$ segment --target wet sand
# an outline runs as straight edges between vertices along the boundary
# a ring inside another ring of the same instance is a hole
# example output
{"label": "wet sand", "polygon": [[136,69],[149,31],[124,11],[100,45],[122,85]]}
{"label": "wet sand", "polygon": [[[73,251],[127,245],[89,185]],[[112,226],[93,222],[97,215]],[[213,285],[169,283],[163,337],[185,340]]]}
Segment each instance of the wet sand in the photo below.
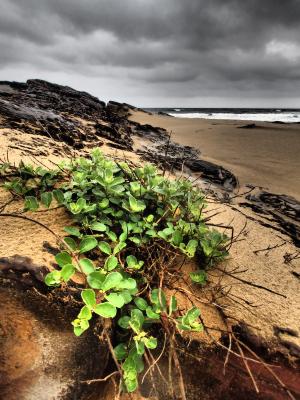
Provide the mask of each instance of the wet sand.
{"label": "wet sand", "polygon": [[251,129],[239,128],[245,125],[251,124],[251,121],[234,121],[179,118],[157,115],[140,112],[133,112],[131,118],[140,123],[146,123],[164,128],[171,132],[173,141],[186,145],[192,146],[200,150],[203,159],[219,164],[233,172],[238,178],[241,186],[251,184],[262,187],[274,193],[290,195],[300,201],[300,124],[282,124],[255,122],[256,127]]}

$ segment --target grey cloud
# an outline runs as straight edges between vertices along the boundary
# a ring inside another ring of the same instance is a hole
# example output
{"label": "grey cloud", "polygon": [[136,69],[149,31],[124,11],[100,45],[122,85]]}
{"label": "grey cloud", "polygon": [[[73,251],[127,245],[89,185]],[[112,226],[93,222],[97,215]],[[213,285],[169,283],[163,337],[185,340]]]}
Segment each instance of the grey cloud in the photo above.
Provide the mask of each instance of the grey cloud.
{"label": "grey cloud", "polygon": [[[171,94],[183,102],[190,97],[216,96],[241,97],[247,95],[246,90],[251,91],[251,96],[270,98],[278,96],[288,96],[299,98],[300,44],[300,0],[189,0],[125,0],[2,0],[0,6],[0,78],[8,79],[8,70],[25,71],[31,79],[30,70],[45,78],[56,76],[66,79],[65,83],[76,82],[80,89],[87,89],[84,82],[101,82],[102,88],[94,94],[108,93],[112,79],[123,93],[128,93],[128,100],[144,105],[156,96],[157,104],[165,102]],[[107,87],[103,87],[107,79]]]}

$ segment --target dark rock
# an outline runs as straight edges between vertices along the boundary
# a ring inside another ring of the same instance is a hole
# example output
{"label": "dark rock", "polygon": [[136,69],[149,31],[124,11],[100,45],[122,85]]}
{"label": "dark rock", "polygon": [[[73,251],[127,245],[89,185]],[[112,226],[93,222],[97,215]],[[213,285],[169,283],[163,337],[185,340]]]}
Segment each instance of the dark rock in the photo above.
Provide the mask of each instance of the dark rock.
{"label": "dark rock", "polygon": [[257,128],[257,125],[254,123],[250,123],[252,124],[242,125],[244,126],[240,126],[237,128],[246,129],[252,129]]}
{"label": "dark rock", "polygon": [[163,116],[165,116],[169,117],[174,118],[174,116],[161,111],[160,110],[157,114]]}
{"label": "dark rock", "polygon": [[221,166],[212,163],[204,160],[196,159],[187,160],[186,165],[190,168],[192,172],[198,172],[202,173],[202,177],[205,179],[224,186],[224,188],[232,190],[238,186],[238,180],[232,173]]}
{"label": "dark rock", "polygon": [[128,111],[132,106],[115,102],[110,102],[107,107],[104,102],[85,92],[77,91],[69,87],[50,83],[42,80],[29,80],[25,83],[10,82],[4,81],[0,83],[0,115],[3,119],[1,127],[13,128],[23,132],[50,137],[55,140],[64,142],[70,146],[79,149],[84,148],[84,141],[99,143],[99,136],[104,137],[128,150],[132,149],[131,129],[126,118]]}
{"label": "dark rock", "polygon": [[241,206],[250,208],[255,212],[273,221],[279,227],[278,230],[290,236],[296,246],[300,247],[300,203],[295,199],[289,196],[275,194],[264,191],[260,191],[255,194],[250,194],[246,196],[247,202],[240,203]]}

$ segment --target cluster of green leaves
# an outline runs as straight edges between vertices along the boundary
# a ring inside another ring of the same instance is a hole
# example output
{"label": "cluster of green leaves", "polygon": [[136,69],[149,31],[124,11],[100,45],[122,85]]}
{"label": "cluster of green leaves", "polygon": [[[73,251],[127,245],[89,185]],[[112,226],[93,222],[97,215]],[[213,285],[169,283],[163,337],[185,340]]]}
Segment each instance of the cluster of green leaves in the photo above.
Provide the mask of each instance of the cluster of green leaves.
{"label": "cluster of green leaves", "polygon": [[205,222],[202,211],[206,206],[203,194],[186,179],[171,180],[166,178],[151,164],[147,164],[143,167],[131,167],[127,162],[117,162],[107,158],[96,148],[89,158],[79,158],[61,165],[59,172],[22,165],[20,176],[6,184],[8,190],[25,197],[25,210],[35,211],[41,202],[44,207],[50,207],[53,199],[68,210],[74,221],[74,226],[65,227],[64,250],[55,256],[59,268],[47,274],[45,281],[48,286],[58,286],[69,281],[77,273],[84,277],[85,286],[80,293],[84,304],[73,324],[75,335],[79,336],[89,328],[93,314],[114,320],[117,327],[125,332],[121,336],[125,339],[114,348],[115,356],[121,364],[123,372],[123,383],[129,392],[135,391],[138,384],[138,374],[144,369],[143,356],[146,349],[151,350],[157,348],[157,339],[151,335],[151,325],[167,321],[180,331],[199,331],[203,328],[199,320],[200,311],[194,306],[183,315],[177,308],[176,298],[172,295],[168,302],[164,292],[156,287],[158,283],[157,277],[147,281],[147,273],[154,261],[148,259],[146,248],[156,246],[158,253],[162,243],[180,255],[191,259],[197,254],[202,257],[204,268],[190,274],[192,281],[203,285],[206,281],[205,268],[214,262],[223,259],[227,254],[225,247],[228,240],[226,236],[210,229]]}
{"label": "cluster of green leaves", "polygon": [[[40,201],[45,206],[49,208],[54,198],[61,205],[64,201],[64,195],[62,191],[58,189],[51,190],[63,176],[59,170],[50,170],[40,166],[36,167],[26,164],[26,165],[21,161],[17,168],[13,167],[15,178],[5,183],[4,187],[16,196],[26,196],[25,206],[25,210],[29,210],[34,211],[38,209],[39,203],[35,195],[37,191],[40,193]],[[3,172],[11,170],[11,166],[7,163],[2,164]]]}

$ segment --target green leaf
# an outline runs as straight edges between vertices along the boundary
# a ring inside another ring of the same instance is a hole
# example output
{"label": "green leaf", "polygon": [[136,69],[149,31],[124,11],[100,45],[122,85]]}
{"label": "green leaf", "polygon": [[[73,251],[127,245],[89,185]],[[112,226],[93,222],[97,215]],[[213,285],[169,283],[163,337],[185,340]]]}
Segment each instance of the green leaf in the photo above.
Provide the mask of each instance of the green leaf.
{"label": "green leaf", "polygon": [[88,275],[87,280],[90,287],[94,289],[102,289],[102,286],[106,276],[105,274],[99,271],[95,271]]}
{"label": "green leaf", "polygon": [[64,230],[66,232],[70,235],[72,236],[79,237],[81,236],[81,234],[78,228],[74,227],[65,227]]}
{"label": "green leaf", "polygon": [[116,307],[111,304],[107,302],[103,302],[103,303],[96,305],[94,309],[94,312],[99,315],[105,318],[114,318],[116,315],[117,311]]}
{"label": "green leaf", "polygon": [[136,198],[131,195],[129,195],[128,200],[129,200],[129,204],[132,211],[138,211],[138,204]]}
{"label": "green leaf", "polygon": [[102,252],[106,254],[111,255],[111,249],[110,245],[106,242],[102,241],[100,241],[98,246]]}
{"label": "green leaf", "polygon": [[111,184],[111,186],[115,186],[120,185],[125,181],[123,177],[119,176],[120,177],[115,177]]}
{"label": "green leaf", "polygon": [[119,241],[121,242],[125,242],[127,239],[127,232],[123,232],[119,237]]}
{"label": "green leaf", "polygon": [[200,315],[200,310],[196,307],[191,307],[193,308],[189,309],[186,315],[189,322],[190,323],[194,322]]}
{"label": "green leaf", "polygon": [[105,263],[104,268],[109,271],[110,271],[116,268],[118,264],[118,260],[117,257],[113,256],[109,256],[106,260]]}
{"label": "green leaf", "polygon": [[79,260],[79,264],[83,272],[87,275],[88,275],[95,271],[95,267],[93,263],[90,259],[86,258]]}
{"label": "green leaf", "polygon": [[93,222],[90,227],[92,230],[101,232],[105,232],[107,228],[106,225],[100,222]]}
{"label": "green leaf", "polygon": [[72,324],[74,328],[74,333],[76,336],[80,336],[83,332],[89,328],[89,323],[87,319],[82,319],[76,318],[72,323]]}
{"label": "green leaf", "polygon": [[140,191],[142,187],[140,182],[138,181],[133,181],[135,182],[130,182],[130,187],[131,191],[136,192]]}
{"label": "green leaf", "polygon": [[85,289],[81,292],[81,296],[84,302],[89,308],[93,308],[95,306],[96,302],[96,298],[95,293],[93,289]]}
{"label": "green leaf", "polygon": [[141,355],[143,355],[145,350],[144,347],[145,346],[144,342],[139,340],[135,340],[136,349],[138,354]]}
{"label": "green leaf", "polygon": [[126,260],[128,268],[135,268],[135,267],[138,263],[137,258],[135,256],[131,255],[130,255],[126,257]]}
{"label": "green leaf", "polygon": [[119,253],[120,251],[126,247],[126,243],[124,242],[119,242],[115,247],[113,251],[114,256],[115,255]]}
{"label": "green leaf", "polygon": [[90,251],[96,247],[98,243],[96,239],[92,236],[87,236],[80,242],[79,247],[80,253],[82,253]]}
{"label": "green leaf", "polygon": [[154,229],[149,229],[145,232],[148,236],[153,237],[155,237],[157,233],[156,232]]}
{"label": "green leaf", "polygon": [[69,247],[72,251],[76,251],[77,249],[77,245],[73,238],[69,237],[64,237],[64,241]]}
{"label": "green leaf", "polygon": [[153,307],[148,306],[150,307],[147,307],[146,312],[147,317],[151,319],[159,320],[160,319],[160,315],[154,312],[152,308]]}
{"label": "green leaf", "polygon": [[85,331],[79,327],[75,327],[73,328],[74,330],[75,337],[76,336],[78,337]]}
{"label": "green leaf", "polygon": [[58,253],[55,257],[55,259],[57,263],[61,268],[65,265],[67,264],[71,264],[72,262],[72,257],[66,252],[60,252],[62,253]]}
{"label": "green leaf", "polygon": [[145,337],[144,339],[144,343],[147,348],[150,349],[155,349],[157,346],[157,339],[151,336],[149,338]]}
{"label": "green leaf", "polygon": [[154,220],[154,215],[151,214],[146,217],[146,221],[149,223],[152,223]]}
{"label": "green leaf", "polygon": [[177,310],[177,301],[175,297],[176,296],[172,296],[170,297],[169,306],[169,315],[170,317],[172,313]]}
{"label": "green leaf", "polygon": [[53,196],[59,205],[63,204],[65,199],[64,200],[64,195],[62,191],[58,189],[54,189],[56,190],[53,190]]}
{"label": "green leaf", "polygon": [[36,197],[32,196],[27,196],[25,197],[24,210],[27,211],[36,211],[39,207],[38,201],[37,201]]}
{"label": "green leaf", "polygon": [[76,203],[71,203],[69,204],[69,208],[71,212],[71,213],[76,214],[80,214],[82,211],[86,206],[86,200],[83,198],[79,198]]}
{"label": "green leaf", "polygon": [[206,282],[206,277],[207,279],[206,272],[203,270],[200,270],[190,273],[190,277],[193,282],[200,284],[205,284]]}
{"label": "green leaf", "polygon": [[128,392],[130,393],[134,392],[137,389],[138,385],[138,381],[136,376],[135,378],[131,379],[125,379],[124,382],[125,380],[125,385]]}
{"label": "green leaf", "polygon": [[187,245],[186,248],[186,252],[189,258],[190,256],[190,258],[194,257],[196,251],[198,246],[198,241],[196,240],[190,240]]}
{"label": "green leaf", "polygon": [[118,293],[123,297],[124,301],[124,303],[127,304],[131,302],[132,301],[132,297],[129,291],[128,290],[124,290],[124,291]]}
{"label": "green leaf", "polygon": [[194,321],[196,322],[191,323],[191,330],[196,332],[200,332],[203,331],[203,325],[201,323]]}
{"label": "green leaf", "polygon": [[57,286],[60,284],[61,278],[61,271],[59,271],[55,270],[47,274],[45,278],[45,282],[47,286]]}
{"label": "green leaf", "polygon": [[145,203],[143,201],[135,199],[130,193],[128,197],[130,208],[133,212],[139,212],[143,211],[146,207]]}
{"label": "green leaf", "polygon": [[182,241],[183,241],[183,237],[182,233],[178,230],[174,230],[176,231],[174,232],[172,237],[172,241],[175,246],[179,246]]}
{"label": "green leaf", "polygon": [[78,319],[83,319],[90,320],[92,317],[92,313],[89,307],[87,306],[83,306],[79,314],[78,315]]}
{"label": "green leaf", "polygon": [[106,232],[107,235],[112,242],[116,242],[117,240],[117,236],[113,231],[110,231]]}
{"label": "green leaf", "polygon": [[129,327],[129,325],[130,317],[128,316],[124,316],[122,317],[118,320],[118,324],[121,328],[126,329],[130,328]]}
{"label": "green leaf", "polygon": [[126,359],[122,366],[124,373],[124,379],[127,380],[131,380],[135,378],[137,376],[136,359],[133,355],[132,357],[132,351],[131,349],[130,354]]}
{"label": "green leaf", "polygon": [[151,302],[159,307],[163,310],[166,310],[166,298],[164,292],[160,289],[153,289],[150,296]]}
{"label": "green leaf", "polygon": [[119,343],[114,349],[114,353],[117,360],[122,360],[126,358],[128,353],[127,351],[127,347],[126,347],[125,343]]}
{"label": "green leaf", "polygon": [[144,365],[142,356],[138,355],[137,355],[134,357],[136,365],[136,369],[137,373],[141,373],[144,369]]}
{"label": "green leaf", "polygon": [[137,309],[133,309],[132,311],[131,309],[131,316],[129,324],[132,329],[133,329],[135,333],[139,334],[141,330],[144,322],[144,316],[141,310]]}
{"label": "green leaf", "polygon": [[41,195],[41,201],[44,206],[48,208],[50,207],[52,200],[52,193],[50,192],[43,192]]}
{"label": "green leaf", "polygon": [[103,198],[105,199],[102,199],[102,201],[98,203],[98,204],[101,209],[105,209],[106,208],[109,206],[109,200],[107,198]]}
{"label": "green leaf", "polygon": [[111,169],[106,168],[104,171],[104,181],[107,185],[108,184],[112,183],[114,178],[113,173]]}
{"label": "green leaf", "polygon": [[66,282],[70,279],[75,272],[75,267],[71,264],[67,264],[65,265],[64,265],[61,271],[61,278]]}
{"label": "green leaf", "polygon": [[141,268],[144,264],[144,261],[138,261],[135,256],[131,255],[130,255],[126,257],[126,260],[128,268],[132,269],[136,269],[137,270]]}
{"label": "green leaf", "polygon": [[113,288],[115,288],[119,287],[119,285],[123,278],[121,274],[118,272],[110,272],[106,277],[102,285],[102,289],[103,291],[107,291]]}
{"label": "green leaf", "polygon": [[143,311],[145,311],[147,309],[148,305],[147,301],[140,297],[136,297],[134,300],[134,302],[139,309]]}
{"label": "green leaf", "polygon": [[178,325],[177,324],[179,330],[187,331],[191,331],[192,330],[190,326],[185,325],[179,322]]}
{"label": "green leaf", "polygon": [[140,245],[142,243],[141,239],[135,236],[132,236],[128,238],[134,243],[138,245]]}
{"label": "green leaf", "polygon": [[79,337],[80,335],[81,337],[82,332],[83,334],[86,329],[82,329],[81,327],[74,327],[74,332],[75,336]]}
{"label": "green leaf", "polygon": [[188,310],[186,314],[182,317],[182,324],[186,326],[190,326],[193,330],[197,330],[197,331],[201,329],[202,325],[201,325],[196,321],[198,318],[200,314],[200,310],[196,307],[192,307],[192,308]]}
{"label": "green leaf", "polygon": [[135,280],[136,279],[131,278],[128,278],[124,279],[119,283],[117,287],[120,289],[125,289],[132,290],[136,288],[137,284]]}
{"label": "green leaf", "polygon": [[206,257],[209,257],[213,252],[213,248],[207,240],[203,239],[201,241],[201,246]]}
{"label": "green leaf", "polygon": [[122,308],[125,303],[124,300],[123,296],[119,294],[115,293],[110,293],[110,294],[105,296],[106,299],[109,303],[118,308]]}

